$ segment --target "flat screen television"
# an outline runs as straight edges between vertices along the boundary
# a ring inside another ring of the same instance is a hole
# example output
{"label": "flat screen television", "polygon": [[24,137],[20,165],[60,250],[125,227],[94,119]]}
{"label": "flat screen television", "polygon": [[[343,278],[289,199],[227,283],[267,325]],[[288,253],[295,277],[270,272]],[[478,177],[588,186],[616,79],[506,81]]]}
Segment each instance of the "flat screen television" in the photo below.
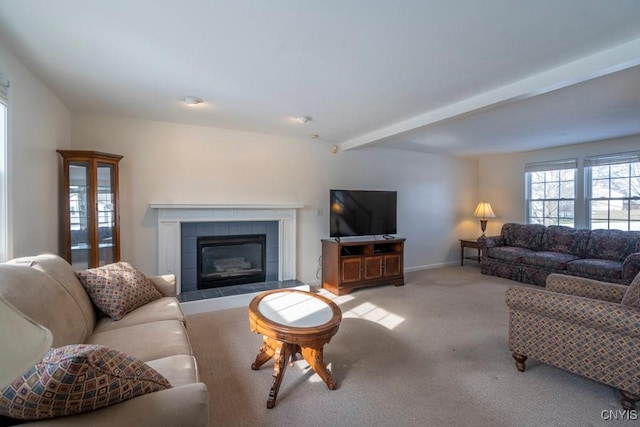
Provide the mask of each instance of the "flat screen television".
{"label": "flat screen television", "polygon": [[330,237],[338,237],[376,235],[391,235],[397,233],[397,191],[345,190],[331,189],[330,194]]}

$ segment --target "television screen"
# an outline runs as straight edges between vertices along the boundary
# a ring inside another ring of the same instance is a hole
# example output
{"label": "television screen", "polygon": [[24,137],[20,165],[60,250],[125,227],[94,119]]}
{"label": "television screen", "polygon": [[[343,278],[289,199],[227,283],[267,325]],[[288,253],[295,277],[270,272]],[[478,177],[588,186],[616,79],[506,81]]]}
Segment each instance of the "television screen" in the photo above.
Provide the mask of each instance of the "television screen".
{"label": "television screen", "polygon": [[340,190],[330,190],[330,237],[362,236],[367,235],[388,235],[396,233],[396,216],[397,192],[393,191]]}

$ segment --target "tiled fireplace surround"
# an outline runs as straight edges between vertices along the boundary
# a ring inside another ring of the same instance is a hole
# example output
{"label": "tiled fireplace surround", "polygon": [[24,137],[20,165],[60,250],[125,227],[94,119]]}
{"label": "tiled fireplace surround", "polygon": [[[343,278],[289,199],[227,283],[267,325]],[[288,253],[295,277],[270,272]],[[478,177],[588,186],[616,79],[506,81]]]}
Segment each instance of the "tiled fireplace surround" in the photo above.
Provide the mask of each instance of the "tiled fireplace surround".
{"label": "tiled fireplace surround", "polygon": [[266,281],[278,281],[278,221],[226,221],[224,222],[182,222],[181,227],[181,292],[191,292],[197,290],[197,241],[198,237],[215,236],[248,235],[266,234],[266,258],[265,263]]}
{"label": "tiled fireplace surround", "polygon": [[[220,204],[163,204],[150,204],[150,208],[157,210],[158,256],[158,274],[176,274],[178,292],[187,295],[197,287],[191,278],[191,263],[195,263],[195,259],[182,260],[183,254],[182,245],[185,241],[189,244],[199,236],[212,232],[210,235],[247,234],[267,234],[267,262],[272,261],[267,270],[268,280],[273,279],[281,283],[291,282],[301,285],[296,279],[295,269],[296,263],[296,212],[304,205],[294,204],[281,205],[277,204],[226,205]],[[269,249],[277,252],[270,254]],[[275,232],[275,236],[269,235]]]}

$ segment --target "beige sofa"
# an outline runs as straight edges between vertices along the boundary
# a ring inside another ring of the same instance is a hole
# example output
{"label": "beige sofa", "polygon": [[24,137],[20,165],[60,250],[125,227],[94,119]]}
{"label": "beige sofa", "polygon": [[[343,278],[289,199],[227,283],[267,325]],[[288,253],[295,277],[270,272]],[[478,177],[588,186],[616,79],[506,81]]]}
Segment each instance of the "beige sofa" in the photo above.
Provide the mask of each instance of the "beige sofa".
{"label": "beige sofa", "polygon": [[123,319],[116,321],[99,314],[69,263],[55,255],[41,255],[15,259],[0,265],[0,294],[26,315],[49,329],[53,335],[53,347],[84,343],[101,345],[121,351],[142,360],[161,374],[171,383],[172,388],[143,395],[114,405],[88,412],[33,422],[21,425],[56,426],[117,426],[121,425],[150,426],[208,426],[208,392],[206,386],[199,381],[198,372],[185,326],[185,317],[176,298],[175,280],[173,276],[148,277],[164,296],[129,312]]}

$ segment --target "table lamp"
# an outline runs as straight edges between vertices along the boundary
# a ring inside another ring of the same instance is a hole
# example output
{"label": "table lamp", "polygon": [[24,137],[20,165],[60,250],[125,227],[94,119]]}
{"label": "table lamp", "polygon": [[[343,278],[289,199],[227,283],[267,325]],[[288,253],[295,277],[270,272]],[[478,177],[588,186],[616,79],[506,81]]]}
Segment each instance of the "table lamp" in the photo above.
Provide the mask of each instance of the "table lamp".
{"label": "table lamp", "polygon": [[482,233],[482,237],[485,237],[485,233],[487,222],[487,218],[495,218],[495,215],[491,207],[490,203],[485,201],[481,201],[477,206],[474,213],[474,216],[480,218],[480,222]]}
{"label": "table lamp", "polygon": [[0,342],[2,346],[0,353],[0,390],[7,386],[15,379],[26,372],[41,360],[51,347],[52,341],[52,334],[48,329],[36,323],[25,316],[0,295]]}

